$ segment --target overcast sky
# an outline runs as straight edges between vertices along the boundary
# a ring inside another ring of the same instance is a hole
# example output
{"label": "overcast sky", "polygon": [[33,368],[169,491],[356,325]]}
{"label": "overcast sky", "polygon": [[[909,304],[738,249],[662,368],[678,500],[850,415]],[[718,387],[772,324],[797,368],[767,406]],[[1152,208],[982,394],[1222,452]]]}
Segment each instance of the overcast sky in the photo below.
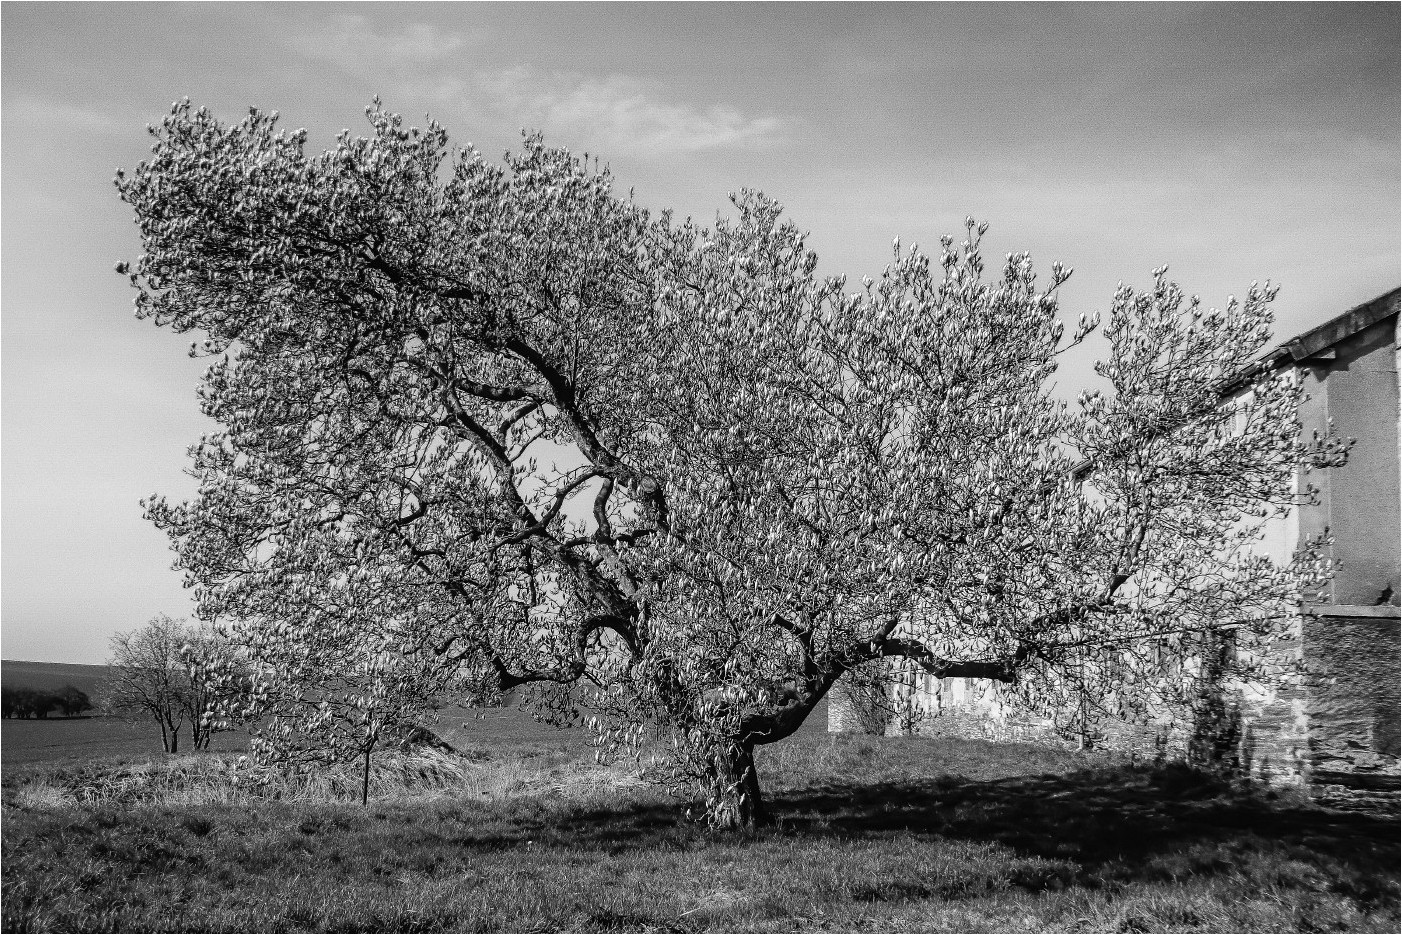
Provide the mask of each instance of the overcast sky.
{"label": "overcast sky", "polygon": [[[1213,305],[1257,279],[1281,281],[1277,335],[1283,339],[1399,285],[1399,5],[1106,5],[339,5],[3,4],[3,455],[3,657],[82,663],[103,662],[111,633],[139,626],[158,611],[181,617],[191,610],[163,537],[141,519],[138,499],[153,492],[187,495],[184,448],[206,430],[193,391],[204,365],[185,356],[189,342],[131,318],[131,291],[112,266],[140,252],[135,229],[110,180],[148,152],[144,129],[183,95],[234,121],[251,105],[278,111],[322,148],[343,128],[361,129],[372,96],[416,121],[429,112],[455,137],[497,158],[526,127],[544,129],[548,142],[598,154],[643,204],[711,220],[734,189],[756,187],[783,202],[831,273],[878,274],[896,237],[932,246],[970,214],[990,223],[990,254],[1029,249],[1043,270],[1056,258],[1077,269],[1063,296],[1066,317],[1104,308],[1118,280],[1145,286],[1157,264]],[[1061,374],[1063,389],[1085,380],[1089,360],[1077,357]]]}

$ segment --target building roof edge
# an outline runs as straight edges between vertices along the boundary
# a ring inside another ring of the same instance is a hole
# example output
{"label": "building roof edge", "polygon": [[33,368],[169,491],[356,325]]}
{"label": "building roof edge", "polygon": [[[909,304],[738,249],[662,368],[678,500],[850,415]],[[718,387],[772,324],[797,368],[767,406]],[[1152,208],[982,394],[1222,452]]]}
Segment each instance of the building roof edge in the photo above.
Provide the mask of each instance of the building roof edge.
{"label": "building roof edge", "polygon": [[1374,324],[1398,312],[1402,286],[1355,307],[1316,327],[1286,342],[1271,352],[1270,356],[1283,352],[1296,361],[1312,356],[1335,345]]}

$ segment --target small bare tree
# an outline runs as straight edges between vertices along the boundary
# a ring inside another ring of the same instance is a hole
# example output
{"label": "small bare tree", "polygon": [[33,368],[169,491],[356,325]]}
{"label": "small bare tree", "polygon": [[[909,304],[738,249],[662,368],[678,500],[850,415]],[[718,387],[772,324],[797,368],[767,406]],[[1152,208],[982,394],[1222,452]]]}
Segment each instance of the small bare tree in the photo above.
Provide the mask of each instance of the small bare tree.
{"label": "small bare tree", "polygon": [[112,654],[107,663],[109,673],[99,692],[99,707],[107,715],[133,720],[152,719],[160,726],[164,752],[178,752],[180,731],[189,721],[192,747],[207,750],[211,733],[218,725],[209,717],[215,706],[217,690],[204,679],[192,674],[191,658],[206,659],[214,652],[214,637],[212,633],[160,613],[139,630],[114,635],[110,642]]}

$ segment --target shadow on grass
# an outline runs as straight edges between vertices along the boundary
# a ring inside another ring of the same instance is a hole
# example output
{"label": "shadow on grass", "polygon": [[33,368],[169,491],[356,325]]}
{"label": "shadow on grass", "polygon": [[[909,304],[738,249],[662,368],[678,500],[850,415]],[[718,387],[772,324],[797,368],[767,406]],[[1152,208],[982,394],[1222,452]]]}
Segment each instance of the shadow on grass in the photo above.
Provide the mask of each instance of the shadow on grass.
{"label": "shadow on grass", "polygon": [[[1184,768],[1123,767],[1062,774],[979,780],[953,778],[863,783],[832,783],[779,792],[768,800],[777,824],[751,834],[719,835],[732,844],[747,837],[756,843],[777,837],[879,841],[908,836],[1000,844],[1022,856],[1075,864],[1080,872],[1059,884],[1163,881],[1189,875],[1211,875],[1233,869],[1253,854],[1311,865],[1328,862],[1355,880],[1356,896],[1371,905],[1396,903],[1399,823],[1397,818],[1331,811],[1267,798]],[[583,849],[688,848],[718,839],[701,825],[684,818],[679,803],[660,800],[623,809],[576,809],[532,815],[528,809],[511,817],[512,832],[469,841],[477,847],[513,847],[529,841]]]}
{"label": "shadow on grass", "polygon": [[953,779],[823,786],[786,793],[775,802],[783,822],[795,831],[864,836],[904,832],[998,842],[1030,855],[1076,860],[1085,865],[1140,861],[1153,855],[1197,843],[1216,843],[1251,836],[1280,843],[1299,844],[1346,861],[1375,850],[1390,851],[1394,866],[1398,857],[1398,820],[1268,801],[1233,790],[1228,784],[1186,769],[1127,768],[983,781]]}

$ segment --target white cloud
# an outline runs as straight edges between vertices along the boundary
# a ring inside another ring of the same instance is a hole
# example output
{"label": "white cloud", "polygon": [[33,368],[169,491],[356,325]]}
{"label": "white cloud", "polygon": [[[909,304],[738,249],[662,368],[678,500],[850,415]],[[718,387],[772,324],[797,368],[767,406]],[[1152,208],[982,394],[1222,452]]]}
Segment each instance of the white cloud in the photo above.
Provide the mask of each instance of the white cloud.
{"label": "white cloud", "polygon": [[458,32],[443,32],[431,25],[422,23],[409,23],[397,34],[378,33],[372,29],[366,17],[359,15],[347,15],[334,18],[326,30],[308,32],[288,39],[289,44],[310,58],[332,62],[347,70],[361,70],[369,62],[396,67],[420,66],[448,59],[468,44]]}
{"label": "white cloud", "polygon": [[323,26],[289,36],[286,44],[303,55],[354,73],[376,69],[411,97],[431,97],[477,121],[503,121],[546,132],[560,142],[621,149],[653,156],[766,144],[777,138],[782,123],[772,116],[751,116],[728,104],[697,105],[669,99],[664,88],[619,73],[600,78],[567,71],[542,71],[530,66],[457,69],[458,61],[479,39],[414,21],[392,31],[377,31],[376,24],[359,14],[337,16]]}
{"label": "white cloud", "polygon": [[[725,102],[700,105],[674,100],[661,85],[620,74],[598,77],[571,72],[543,71],[528,65],[501,68],[461,67],[462,54],[480,44],[477,37],[446,31],[425,23],[409,23],[394,31],[380,31],[363,15],[344,15],[333,19],[324,27],[288,37],[288,45],[309,59],[331,63],[350,73],[377,72],[408,96],[433,99],[473,120],[499,122],[544,131],[561,142],[623,148],[640,154],[660,155],[762,145],[775,141],[783,125],[774,116],[752,116]],[[397,95],[388,92],[386,100],[392,107]]]}
{"label": "white cloud", "polygon": [[564,136],[568,142],[585,141],[654,155],[762,145],[775,141],[783,125],[773,116],[749,117],[733,106],[718,103],[702,107],[663,99],[660,89],[624,74],[598,78],[571,73],[541,73],[527,66],[478,71],[465,78],[445,78],[436,85],[434,96],[475,116],[508,117],[522,126]]}

